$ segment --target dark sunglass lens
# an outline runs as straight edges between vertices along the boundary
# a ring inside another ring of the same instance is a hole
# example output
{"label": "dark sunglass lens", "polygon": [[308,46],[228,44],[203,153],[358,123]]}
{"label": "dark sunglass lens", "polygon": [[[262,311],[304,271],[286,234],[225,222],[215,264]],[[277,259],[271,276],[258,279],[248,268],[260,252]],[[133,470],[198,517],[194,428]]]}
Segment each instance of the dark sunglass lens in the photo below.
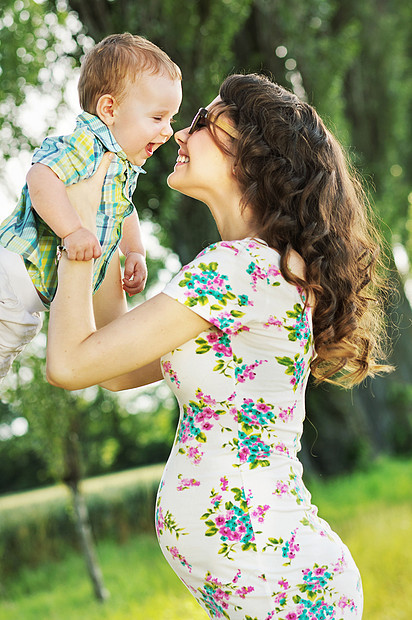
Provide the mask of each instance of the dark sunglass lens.
{"label": "dark sunglass lens", "polygon": [[199,112],[194,118],[191,124],[189,131],[190,134],[194,132],[196,130],[199,118]]}
{"label": "dark sunglass lens", "polygon": [[207,113],[206,109],[202,108],[201,108],[196,115],[193,120],[189,130],[189,134],[191,134],[201,127],[207,126],[206,125],[206,119]]}

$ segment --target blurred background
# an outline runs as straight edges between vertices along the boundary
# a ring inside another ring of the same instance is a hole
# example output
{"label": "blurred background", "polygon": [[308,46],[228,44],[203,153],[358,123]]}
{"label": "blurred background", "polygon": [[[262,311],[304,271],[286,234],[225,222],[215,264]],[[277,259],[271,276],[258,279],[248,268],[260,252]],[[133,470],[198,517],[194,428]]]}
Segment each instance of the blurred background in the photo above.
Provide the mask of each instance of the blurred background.
{"label": "blurred background", "polygon": [[[0,221],[14,209],[34,150],[46,135],[72,131],[79,108],[76,92],[80,61],[87,50],[107,34],[127,31],[144,36],[162,47],[183,70],[183,101],[175,128],[187,126],[196,111],[215,97],[221,82],[229,72],[262,72],[314,105],[328,126],[340,139],[363,178],[382,235],[389,264],[392,294],[386,303],[387,327],[395,372],[347,392],[333,386],[309,387],[302,457],[309,487],[322,515],[329,519],[351,548],[364,578],[367,620],[409,620],[412,616],[408,542],[412,534],[412,320],[409,260],[412,255],[412,6],[408,0],[192,0],[0,0]],[[97,387],[70,393],[48,385],[44,378],[46,327],[18,360],[0,389],[0,617],[67,619],[82,617],[125,620],[130,618],[189,619],[205,618],[160,556],[152,531],[156,487],[175,433],[178,412],[173,398],[164,383],[114,396]],[[140,177],[134,199],[147,243],[150,280],[145,293],[132,300],[135,304],[160,291],[173,273],[219,236],[205,206],[168,189],[166,179],[174,164],[177,148],[173,139],[144,165],[148,174]]]}

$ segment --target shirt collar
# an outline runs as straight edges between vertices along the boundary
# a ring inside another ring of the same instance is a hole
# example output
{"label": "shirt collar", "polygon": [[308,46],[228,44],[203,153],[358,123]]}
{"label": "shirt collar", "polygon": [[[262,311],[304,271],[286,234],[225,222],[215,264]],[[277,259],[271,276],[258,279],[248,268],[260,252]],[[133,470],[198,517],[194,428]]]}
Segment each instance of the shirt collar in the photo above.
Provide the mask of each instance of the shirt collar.
{"label": "shirt collar", "polygon": [[86,126],[99,140],[107,150],[115,153],[122,161],[127,162],[134,172],[146,174],[146,172],[142,167],[131,163],[122,149],[115,139],[109,128],[96,116],[84,111],[77,118],[77,126]]}

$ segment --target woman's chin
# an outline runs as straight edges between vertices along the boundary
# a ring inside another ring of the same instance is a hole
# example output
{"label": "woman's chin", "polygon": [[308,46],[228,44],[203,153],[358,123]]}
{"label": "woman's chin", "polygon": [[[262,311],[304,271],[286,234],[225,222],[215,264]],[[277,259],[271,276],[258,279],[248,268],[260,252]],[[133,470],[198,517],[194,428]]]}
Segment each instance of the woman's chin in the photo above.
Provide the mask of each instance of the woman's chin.
{"label": "woman's chin", "polygon": [[167,178],[167,185],[171,188],[180,191],[180,185],[177,177],[176,170],[173,170]]}
{"label": "woman's chin", "polygon": [[172,172],[167,178],[167,184],[170,188],[175,189],[176,189],[173,182],[173,178],[174,172]]}

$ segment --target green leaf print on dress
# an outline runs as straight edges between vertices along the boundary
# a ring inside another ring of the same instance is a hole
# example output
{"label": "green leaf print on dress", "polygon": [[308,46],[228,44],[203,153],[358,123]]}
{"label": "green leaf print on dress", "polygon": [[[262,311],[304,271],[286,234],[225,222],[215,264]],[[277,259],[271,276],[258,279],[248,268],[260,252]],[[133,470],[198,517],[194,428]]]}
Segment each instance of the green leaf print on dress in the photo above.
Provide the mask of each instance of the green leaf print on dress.
{"label": "green leaf print on dress", "polygon": [[189,533],[184,531],[184,528],[179,528],[176,522],[175,518],[168,509],[164,515],[162,508],[159,504],[160,497],[157,504],[156,517],[156,527],[157,535],[159,536],[163,534],[166,529],[171,533],[175,533],[176,539],[178,539],[180,535],[184,535]]}
{"label": "green leaf print on dress", "polygon": [[[299,343],[303,350],[303,355],[298,353],[292,358],[288,356],[276,356],[275,358],[278,363],[286,367],[285,374],[291,375],[290,382],[295,392],[309,369],[309,363],[306,362],[304,355],[308,354],[313,341],[309,316],[309,309],[305,309],[300,303],[295,303],[292,311],[286,311],[287,318],[283,319],[283,326],[289,332],[288,337],[290,341]],[[289,325],[291,319],[296,319],[293,323]]]}
{"label": "green leaf print on dress", "polygon": [[281,357],[275,356],[276,361],[280,364],[287,367],[284,374],[291,375],[290,383],[293,387],[293,391],[296,391],[304,375],[305,369],[305,358],[297,353],[293,359],[289,357],[285,356]]}
{"label": "green leaf print on dress", "polygon": [[297,528],[291,532],[291,536],[289,540],[285,541],[281,538],[277,539],[269,537],[267,544],[263,547],[263,551],[266,551],[268,549],[272,549],[276,552],[279,548],[282,552],[282,557],[286,560],[283,562],[283,566],[289,566],[295,558],[297,553],[300,551],[300,545],[296,541],[296,537],[298,528]]}
{"label": "green leaf print on dress", "polygon": [[285,328],[290,332],[288,337],[290,341],[299,341],[305,354],[308,353],[312,340],[311,333],[311,329],[307,313],[304,309],[301,304],[298,303],[294,305],[294,310],[286,312],[287,317],[296,319],[296,322],[292,326],[285,325]]}

